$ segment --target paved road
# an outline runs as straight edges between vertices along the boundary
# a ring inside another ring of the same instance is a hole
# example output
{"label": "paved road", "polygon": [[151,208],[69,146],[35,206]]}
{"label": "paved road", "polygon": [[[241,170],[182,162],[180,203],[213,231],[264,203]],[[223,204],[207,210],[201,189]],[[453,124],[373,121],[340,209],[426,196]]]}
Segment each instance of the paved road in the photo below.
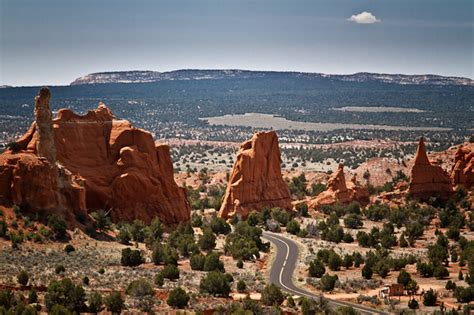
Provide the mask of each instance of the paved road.
{"label": "paved road", "polygon": [[[270,282],[280,287],[285,291],[299,296],[303,296],[315,299],[319,299],[321,296],[310,292],[296,286],[292,280],[295,267],[298,257],[298,246],[294,241],[279,234],[263,231],[263,237],[273,243],[277,250],[276,256],[270,272]],[[354,303],[327,299],[329,305],[335,308],[341,306],[351,306],[357,311],[362,314],[389,314]]]}

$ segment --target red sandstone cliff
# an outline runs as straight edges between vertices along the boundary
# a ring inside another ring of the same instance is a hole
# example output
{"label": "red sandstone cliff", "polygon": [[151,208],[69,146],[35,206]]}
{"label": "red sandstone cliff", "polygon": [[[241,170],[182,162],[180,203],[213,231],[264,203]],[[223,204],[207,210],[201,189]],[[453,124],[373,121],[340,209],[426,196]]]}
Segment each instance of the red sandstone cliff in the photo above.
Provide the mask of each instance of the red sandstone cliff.
{"label": "red sandstone cliff", "polygon": [[369,193],[367,188],[359,186],[354,175],[350,182],[346,182],[344,172],[344,165],[341,163],[336,171],[327,182],[327,189],[314,198],[309,201],[308,205],[312,210],[324,205],[333,205],[337,203],[341,203],[345,204],[356,201],[362,204],[367,204],[369,201]]}
{"label": "red sandstone cliff", "polygon": [[458,149],[455,155],[454,164],[452,172],[453,183],[456,185],[461,185],[468,189],[474,185],[474,143],[469,143],[462,146]]}
{"label": "red sandstone cliff", "polygon": [[292,207],[290,194],[287,185],[282,177],[280,168],[281,158],[277,134],[273,131],[256,133],[252,138],[241,145],[232,171],[220,211],[219,216],[226,218],[236,215],[238,215],[245,219],[252,210],[260,210],[265,207],[278,207],[290,210]]}
{"label": "red sandstone cliff", "polygon": [[451,179],[448,173],[441,168],[441,167],[430,162],[427,155],[423,138],[421,138],[418,146],[410,176],[409,191],[410,195],[421,200],[426,200],[432,197],[437,197],[443,199],[447,199],[453,194]]}
{"label": "red sandstone cliff", "polygon": [[[132,126],[128,121],[115,119],[109,109],[102,102],[97,109],[90,111],[85,116],[80,116],[67,109],[60,110],[53,122],[55,148],[57,162],[73,174],[84,178],[86,204],[89,211],[97,209],[111,209],[112,220],[117,221],[139,219],[149,223],[156,215],[166,224],[175,224],[190,219],[190,207],[187,201],[185,189],[177,186],[173,177],[173,168],[168,145],[156,145],[150,133]],[[30,202],[33,207],[42,208],[43,202],[52,201],[46,206],[55,208],[51,192],[47,188],[52,186],[48,169],[52,167],[47,161],[36,157],[38,136],[37,125],[34,123],[28,132],[17,142],[22,153],[18,154],[2,154],[0,160],[0,196],[17,203],[19,199]],[[14,196],[18,191],[15,177],[24,182],[34,182],[36,186],[25,183],[18,199]],[[35,174],[28,171],[31,167],[45,169]],[[23,158],[32,166],[25,167],[22,163]],[[45,197],[30,196],[36,192]],[[16,164],[12,172],[9,164]],[[15,172],[21,172],[22,176],[14,176]],[[13,163],[12,158],[20,161]]]}

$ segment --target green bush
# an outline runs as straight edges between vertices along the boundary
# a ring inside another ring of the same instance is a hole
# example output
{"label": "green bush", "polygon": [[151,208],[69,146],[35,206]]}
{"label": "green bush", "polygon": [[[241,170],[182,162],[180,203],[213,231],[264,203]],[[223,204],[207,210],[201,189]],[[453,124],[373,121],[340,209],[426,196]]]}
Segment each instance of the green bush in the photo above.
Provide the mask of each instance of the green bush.
{"label": "green bush", "polygon": [[402,270],[401,269],[397,278],[397,283],[402,284],[405,288],[411,280],[411,275],[403,269]]}
{"label": "green bush", "polygon": [[62,265],[56,265],[55,268],[55,272],[56,274],[60,274],[65,272],[65,267]]}
{"label": "green bush", "polygon": [[288,233],[295,235],[297,235],[300,231],[300,224],[295,220],[290,220],[286,225],[286,229]]}
{"label": "green bush", "polygon": [[57,215],[54,214],[49,216],[48,221],[48,226],[52,231],[54,234],[56,238],[61,239],[65,237],[66,236],[67,224],[65,220]]}
{"label": "green bush", "polygon": [[242,269],[244,265],[243,261],[241,260],[243,259],[239,259],[236,264],[236,266],[240,269]]}
{"label": "green bush", "polygon": [[31,304],[37,303],[38,299],[38,296],[36,290],[33,288],[29,291],[28,296],[28,303]]}
{"label": "green bush", "polygon": [[134,266],[138,266],[143,263],[144,259],[143,261],[142,252],[139,250],[133,250],[129,248],[126,248],[122,250],[121,261],[121,265],[124,266],[129,266],[133,267]]}
{"label": "green bush", "polygon": [[181,309],[186,307],[187,306],[190,299],[189,295],[180,287],[177,287],[170,292],[167,302],[168,305],[172,307]]}
{"label": "green bush", "polygon": [[75,249],[73,245],[69,244],[67,244],[64,249],[64,250],[66,253],[70,253],[74,251],[75,251]]}
{"label": "green bush", "polygon": [[342,260],[340,256],[336,253],[333,251],[332,251],[329,256],[328,261],[328,266],[331,270],[336,271],[340,270],[340,268],[342,264]]}
{"label": "green bush", "polygon": [[22,271],[21,270],[17,276],[17,280],[20,285],[25,286],[27,285],[29,280],[29,276],[27,272],[23,270]]}
{"label": "green bush", "polygon": [[98,313],[102,311],[103,307],[103,302],[101,294],[97,292],[92,292],[89,297],[88,300],[88,311],[92,313]]}
{"label": "green bush", "polygon": [[216,245],[216,237],[211,229],[205,228],[207,229],[204,229],[203,233],[199,239],[198,243],[200,248],[205,251],[210,251],[214,249]]}
{"label": "green bush", "polygon": [[360,215],[353,213],[349,213],[344,219],[344,224],[346,228],[357,229],[362,227],[363,225],[362,217]]}
{"label": "green bush", "polygon": [[152,285],[145,279],[143,278],[132,281],[127,287],[125,293],[135,298],[141,298],[154,295],[154,291]]}
{"label": "green bush", "polygon": [[179,270],[177,266],[172,264],[168,264],[170,265],[165,265],[165,266],[161,272],[164,278],[171,280],[175,280],[179,279],[179,274],[180,276]]}
{"label": "green bush", "polygon": [[170,246],[167,244],[163,245],[159,242],[155,242],[154,246],[153,244],[152,259],[153,263],[157,265],[162,264],[172,264],[177,265],[178,259],[178,254],[175,249]]}
{"label": "green bush", "polygon": [[99,210],[96,212],[92,212],[91,215],[94,221],[94,225],[95,229],[101,232],[106,232],[110,230],[111,228],[111,223],[112,225],[110,218],[108,217],[108,213],[103,210]]}
{"label": "green bush", "polygon": [[275,305],[279,306],[283,302],[285,298],[280,288],[278,287],[274,284],[270,284],[270,285],[265,286],[261,296],[261,301],[263,304],[268,306]]}
{"label": "green bush", "polygon": [[72,312],[82,312],[86,310],[85,301],[85,292],[82,286],[74,284],[71,279],[65,278],[59,281],[54,280],[48,285],[47,292],[44,299],[45,304],[47,309],[51,310],[53,306],[57,304],[64,306],[68,310]]}
{"label": "green bush", "polygon": [[419,304],[413,297],[408,303],[408,307],[411,309],[417,309],[419,308]]}
{"label": "green bush", "polygon": [[226,235],[227,234],[231,231],[231,227],[230,226],[223,218],[219,217],[216,217],[211,220],[210,225],[211,230],[216,234],[222,234]]}
{"label": "green bush", "polygon": [[314,277],[321,278],[325,273],[325,267],[322,261],[318,259],[314,259],[316,260],[311,261],[309,266],[308,273],[310,277]]}
{"label": "green bush", "polygon": [[423,304],[426,306],[435,306],[437,301],[437,294],[433,289],[429,289],[423,296]]}
{"label": "green bush", "polygon": [[246,284],[244,280],[240,279],[237,283],[237,288],[238,292],[242,293],[245,292],[246,288],[247,288]]}
{"label": "green bush", "polygon": [[113,314],[120,314],[125,308],[125,303],[123,298],[120,292],[114,291],[113,291],[104,299],[104,303],[106,306],[107,310]]}
{"label": "green bush", "polygon": [[469,303],[473,301],[474,301],[474,286],[469,286],[471,287],[457,287],[455,288],[455,292],[454,294],[456,298],[459,303]]}
{"label": "green bush", "polygon": [[335,285],[335,284],[338,279],[337,275],[332,276],[327,274],[326,274],[322,276],[320,281],[321,289],[322,290],[325,292],[331,291],[334,289]]}
{"label": "green bush", "polygon": [[230,288],[229,279],[223,273],[216,271],[212,271],[207,273],[205,277],[201,279],[200,286],[200,291],[203,293],[207,293],[216,296],[220,296],[227,297],[230,292]]}
{"label": "green bush", "polygon": [[224,265],[222,261],[221,262],[218,254],[214,252],[211,252],[206,256],[203,270],[206,271],[217,271],[224,272]]}
{"label": "green bush", "polygon": [[159,287],[162,287],[164,284],[164,278],[162,274],[163,273],[157,273],[154,280],[155,284]]}
{"label": "green bush", "polygon": [[199,253],[192,255],[190,259],[190,265],[192,270],[204,271],[204,266],[206,259],[206,257],[200,253]]}
{"label": "green bush", "polygon": [[371,266],[367,264],[365,264],[361,271],[363,278],[367,279],[371,279],[373,274],[373,272]]}

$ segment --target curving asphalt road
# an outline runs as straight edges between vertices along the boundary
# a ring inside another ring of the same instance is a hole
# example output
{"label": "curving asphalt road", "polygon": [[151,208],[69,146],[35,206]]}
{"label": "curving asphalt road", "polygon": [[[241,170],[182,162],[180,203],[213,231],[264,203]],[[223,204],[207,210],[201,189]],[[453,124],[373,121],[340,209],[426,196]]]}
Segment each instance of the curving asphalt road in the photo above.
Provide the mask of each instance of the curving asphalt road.
{"label": "curving asphalt road", "polygon": [[[270,272],[270,282],[280,287],[285,291],[298,296],[302,296],[314,299],[319,299],[322,295],[317,295],[298,287],[294,284],[292,279],[298,257],[299,250],[297,245],[294,241],[279,234],[263,231],[263,237],[274,244],[277,249],[277,253]],[[357,311],[362,314],[389,314],[354,303],[329,299],[327,299],[329,305],[333,307],[346,306],[351,306]]]}

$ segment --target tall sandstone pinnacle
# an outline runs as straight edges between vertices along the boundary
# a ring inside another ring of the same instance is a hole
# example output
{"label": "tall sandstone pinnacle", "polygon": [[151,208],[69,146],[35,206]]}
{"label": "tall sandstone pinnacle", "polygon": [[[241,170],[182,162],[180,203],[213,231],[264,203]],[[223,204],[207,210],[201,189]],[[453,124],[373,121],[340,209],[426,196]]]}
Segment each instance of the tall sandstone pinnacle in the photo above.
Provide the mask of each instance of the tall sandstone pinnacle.
{"label": "tall sandstone pinnacle", "polygon": [[[45,198],[34,197],[22,199],[33,208],[41,208],[45,206],[53,210],[57,203],[45,201],[52,200],[53,191],[69,184],[60,179],[65,176],[74,179],[75,186],[84,192],[84,205],[89,212],[100,209],[110,210],[110,215],[115,222],[138,219],[149,222],[157,216],[165,224],[171,225],[190,220],[191,211],[184,188],[178,187],[173,176],[173,168],[168,145],[156,145],[151,134],[144,130],[133,127],[128,121],[115,119],[112,112],[101,102],[97,108],[79,116],[67,108],[59,110],[56,118],[52,120],[53,141],[44,143],[45,138],[39,123],[34,123],[25,135],[17,141],[19,153],[10,152],[0,155],[0,201],[4,200],[17,201],[12,196],[17,189],[13,189],[15,181],[23,182],[21,194],[27,197],[35,192],[43,194]],[[54,176],[49,173],[43,175],[38,170],[34,182],[38,187],[33,186],[25,181],[29,168],[11,160],[35,160],[28,165],[40,164],[35,168],[51,166],[45,159],[36,155],[44,156],[50,161],[55,159],[50,147],[56,148],[57,170],[62,175],[52,184],[45,180],[42,186],[42,176],[46,179]],[[74,192],[66,191],[62,194],[70,198],[81,198]],[[38,105],[47,104],[40,94]],[[9,165],[17,163],[16,169],[12,171]],[[35,200],[43,200],[43,203],[35,203]],[[40,110],[46,107],[38,106]]]}
{"label": "tall sandstone pinnacle", "polygon": [[55,147],[53,130],[52,113],[49,105],[49,101],[51,97],[51,93],[47,87],[44,87],[40,89],[39,95],[35,97],[35,121],[38,132],[37,151],[37,156],[46,158],[51,165],[55,167],[56,159],[56,151]]}
{"label": "tall sandstone pinnacle", "polygon": [[439,166],[432,163],[427,156],[425,144],[423,138],[420,138],[411,173],[409,187],[409,195],[422,200],[427,200],[432,197],[435,197],[443,199],[448,199],[453,193],[451,178],[448,173]]}
{"label": "tall sandstone pinnacle", "polygon": [[252,138],[241,145],[232,171],[219,214],[220,217],[227,218],[234,216],[239,216],[244,219],[254,210],[258,211],[265,207],[279,207],[284,209],[291,210],[292,208],[290,193],[281,173],[281,158],[277,134],[273,131],[268,132],[261,132],[254,134]]}
{"label": "tall sandstone pinnacle", "polygon": [[354,175],[350,182],[346,182],[344,171],[344,164],[340,163],[337,169],[330,178],[327,183],[327,189],[309,201],[308,205],[312,210],[325,205],[333,205],[337,203],[347,204],[353,201],[356,201],[362,204],[367,204],[369,201],[369,193],[367,188],[359,186]]}

